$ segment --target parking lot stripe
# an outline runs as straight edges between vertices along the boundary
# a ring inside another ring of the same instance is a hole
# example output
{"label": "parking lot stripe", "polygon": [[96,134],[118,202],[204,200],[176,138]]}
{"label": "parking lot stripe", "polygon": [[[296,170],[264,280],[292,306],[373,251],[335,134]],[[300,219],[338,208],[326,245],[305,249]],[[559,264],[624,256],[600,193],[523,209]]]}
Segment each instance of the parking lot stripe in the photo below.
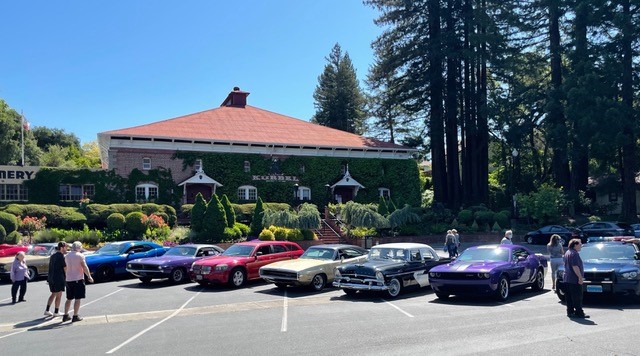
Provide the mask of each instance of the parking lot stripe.
{"label": "parking lot stripe", "polygon": [[287,331],[287,327],[288,307],[288,301],[287,292],[285,288],[284,295],[283,308],[283,312],[281,328],[281,332],[285,332]]}
{"label": "parking lot stripe", "polygon": [[110,296],[114,294],[123,290],[122,288],[115,291],[104,296],[87,303],[84,304],[80,306],[80,308],[84,307],[101,300]]}
{"label": "parking lot stripe", "polygon": [[156,323],[138,333],[116,347],[106,352],[107,354],[111,354],[115,352],[129,343],[133,341],[147,332],[159,325],[170,319],[179,313],[194,299],[201,294],[202,290],[201,288],[199,291],[188,300],[179,308],[175,310],[172,314],[168,316]]}
{"label": "parking lot stripe", "polygon": [[382,301],[396,309],[407,316],[411,318],[415,317],[414,316],[405,311],[388,301],[384,299],[381,299]]}

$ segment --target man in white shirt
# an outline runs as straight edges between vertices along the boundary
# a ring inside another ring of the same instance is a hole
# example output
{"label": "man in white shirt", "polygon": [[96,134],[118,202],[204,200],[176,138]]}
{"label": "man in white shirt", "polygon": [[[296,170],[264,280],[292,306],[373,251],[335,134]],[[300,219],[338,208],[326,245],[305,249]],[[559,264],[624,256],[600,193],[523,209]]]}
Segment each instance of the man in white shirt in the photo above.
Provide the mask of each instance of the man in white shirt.
{"label": "man in white shirt", "polygon": [[[65,303],[65,309],[62,321],[63,322],[70,320],[73,322],[81,321],[82,319],[78,314],[81,302],[81,299],[85,299],[86,290],[84,280],[85,274],[89,283],[93,283],[93,279],[85,260],[85,256],[81,253],[82,247],[82,243],[76,240],[72,245],[72,251],[65,256],[66,268],[66,293],[67,299]],[[74,313],[73,318],[70,318],[68,314],[72,300],[74,300]]]}
{"label": "man in white shirt", "polygon": [[513,236],[512,230],[507,230],[505,233],[505,234],[500,243],[501,244],[513,244],[512,239],[512,234]]}

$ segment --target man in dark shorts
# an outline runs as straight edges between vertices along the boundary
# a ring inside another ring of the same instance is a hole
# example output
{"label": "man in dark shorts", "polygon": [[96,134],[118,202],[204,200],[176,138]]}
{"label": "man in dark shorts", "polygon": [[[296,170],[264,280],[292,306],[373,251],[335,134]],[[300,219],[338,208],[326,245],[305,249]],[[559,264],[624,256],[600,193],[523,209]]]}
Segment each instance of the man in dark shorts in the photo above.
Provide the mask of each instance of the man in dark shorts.
{"label": "man in dark shorts", "polygon": [[[59,310],[63,291],[65,290],[65,273],[66,269],[65,256],[67,248],[66,242],[60,241],[57,247],[57,252],[50,256],[48,276],[47,280],[51,294],[47,302],[46,309],[44,313],[45,316],[59,316]],[[50,311],[51,304],[55,302],[55,310],[53,314]]]}
{"label": "man in dark shorts", "polygon": [[[84,280],[85,274],[89,283],[93,283],[93,279],[91,275],[85,260],[85,256],[81,253],[82,247],[82,243],[76,240],[72,245],[72,251],[65,256],[65,261],[67,266],[66,275],[66,295],[67,299],[65,303],[65,311],[62,320],[64,322],[71,320],[75,322],[83,320],[78,314],[81,302],[85,297],[86,290]],[[71,305],[71,300],[74,300],[74,313],[73,318],[69,317],[68,313]]]}

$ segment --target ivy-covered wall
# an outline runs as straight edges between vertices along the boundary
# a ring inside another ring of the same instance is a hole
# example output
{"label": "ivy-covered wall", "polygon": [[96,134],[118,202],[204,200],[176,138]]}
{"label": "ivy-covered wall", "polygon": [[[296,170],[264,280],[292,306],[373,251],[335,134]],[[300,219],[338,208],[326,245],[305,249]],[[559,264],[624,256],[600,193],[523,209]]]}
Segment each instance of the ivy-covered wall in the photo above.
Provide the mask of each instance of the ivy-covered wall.
{"label": "ivy-covered wall", "polygon": [[[174,157],[183,160],[184,169],[193,165],[196,159],[202,159],[204,172],[224,186],[216,189],[218,195],[226,194],[233,203],[246,203],[237,199],[237,189],[244,185],[256,186],[259,195],[264,201],[293,203],[294,181],[261,181],[252,179],[254,175],[267,175],[278,173],[287,176],[295,176],[299,178],[298,185],[311,188],[311,202],[321,207],[326,205],[330,197],[325,185],[332,185],[343,177],[342,166],[348,163],[351,176],[363,185],[366,189],[360,189],[356,198],[358,202],[377,202],[379,198],[378,188],[383,187],[390,189],[391,197],[399,207],[405,204],[420,206],[420,183],[418,166],[414,160],[407,160],[319,157],[301,157],[295,156],[279,157],[275,163],[271,157],[253,154],[232,154],[189,152],[177,152]],[[250,162],[250,172],[244,172],[244,161]],[[304,172],[300,169],[304,165]]]}

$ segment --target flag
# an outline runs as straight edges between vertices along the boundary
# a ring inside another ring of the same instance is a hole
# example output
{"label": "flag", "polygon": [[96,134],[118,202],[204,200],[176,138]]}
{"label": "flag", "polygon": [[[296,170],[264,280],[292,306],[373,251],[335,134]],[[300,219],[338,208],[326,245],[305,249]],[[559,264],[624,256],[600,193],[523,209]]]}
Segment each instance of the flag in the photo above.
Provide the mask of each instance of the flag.
{"label": "flag", "polygon": [[25,116],[22,116],[22,126],[24,130],[29,131],[30,127],[30,123],[23,117]]}

